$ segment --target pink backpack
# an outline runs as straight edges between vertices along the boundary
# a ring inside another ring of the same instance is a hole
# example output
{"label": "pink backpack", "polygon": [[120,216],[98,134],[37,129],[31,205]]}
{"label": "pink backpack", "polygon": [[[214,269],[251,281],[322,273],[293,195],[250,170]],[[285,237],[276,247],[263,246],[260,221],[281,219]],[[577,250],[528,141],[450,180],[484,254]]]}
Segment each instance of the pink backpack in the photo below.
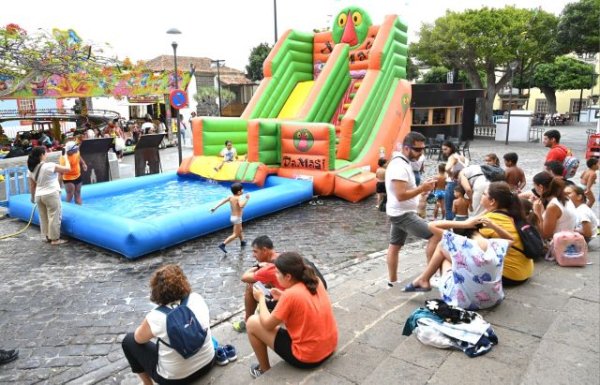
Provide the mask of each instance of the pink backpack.
{"label": "pink backpack", "polygon": [[587,244],[584,238],[580,233],[572,231],[563,231],[554,234],[551,246],[551,252],[557,262],[561,266],[585,266],[587,263]]}

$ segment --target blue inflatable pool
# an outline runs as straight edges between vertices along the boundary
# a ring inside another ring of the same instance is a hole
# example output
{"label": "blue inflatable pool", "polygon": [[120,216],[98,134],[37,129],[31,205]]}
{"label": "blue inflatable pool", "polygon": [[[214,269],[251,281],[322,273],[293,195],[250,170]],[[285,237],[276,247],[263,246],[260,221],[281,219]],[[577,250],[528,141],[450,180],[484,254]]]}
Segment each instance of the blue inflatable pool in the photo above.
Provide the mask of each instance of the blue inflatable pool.
{"label": "blue inflatable pool", "polygon": [[[114,251],[131,260],[147,254],[230,226],[230,205],[224,205],[211,215],[210,211],[220,200],[232,194],[229,189],[230,183],[214,183],[194,177],[179,176],[175,173],[165,173],[84,186],[82,192],[83,206],[63,202],[63,218],[61,231],[65,234],[91,244]],[[299,204],[312,198],[312,182],[269,176],[262,188],[249,184],[244,184],[244,193],[249,193],[251,198],[244,211],[244,222],[255,218]],[[29,193],[9,197],[9,216],[28,221],[32,208]],[[39,225],[37,210],[33,222]]]}

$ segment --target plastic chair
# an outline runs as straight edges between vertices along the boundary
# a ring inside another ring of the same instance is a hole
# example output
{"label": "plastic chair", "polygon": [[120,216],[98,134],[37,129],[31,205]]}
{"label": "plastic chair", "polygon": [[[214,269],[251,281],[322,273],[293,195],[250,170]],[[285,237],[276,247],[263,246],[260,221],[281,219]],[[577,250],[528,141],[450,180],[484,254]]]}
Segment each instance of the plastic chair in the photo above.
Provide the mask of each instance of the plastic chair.
{"label": "plastic chair", "polygon": [[430,160],[436,153],[439,157],[439,154],[441,154],[441,143],[436,140],[436,139],[429,137],[427,139],[427,156]]}
{"label": "plastic chair", "polygon": [[471,161],[470,148],[470,143],[471,142],[467,141],[463,143],[462,146],[459,143],[459,152],[460,152],[466,157]]}

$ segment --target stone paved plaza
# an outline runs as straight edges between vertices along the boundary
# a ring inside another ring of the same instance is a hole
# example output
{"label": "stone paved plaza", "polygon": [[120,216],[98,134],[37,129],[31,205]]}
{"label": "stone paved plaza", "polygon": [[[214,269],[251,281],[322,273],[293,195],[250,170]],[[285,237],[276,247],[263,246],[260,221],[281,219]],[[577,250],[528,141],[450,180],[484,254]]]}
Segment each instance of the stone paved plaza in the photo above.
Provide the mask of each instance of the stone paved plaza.
{"label": "stone paved plaza", "polygon": [[[20,235],[0,241],[0,340],[4,349],[20,348],[20,359],[0,368],[0,384],[136,384],[135,376],[130,374],[121,351],[120,342],[125,333],[134,329],[153,306],[149,301],[148,280],[154,269],[165,263],[177,263],[182,266],[193,286],[207,300],[216,337],[225,340],[235,340],[239,350],[249,356],[249,346],[243,335],[232,336],[228,320],[239,316],[242,305],[243,286],[239,279],[242,272],[254,264],[250,247],[240,250],[236,243],[229,246],[230,253],[225,257],[216,247],[231,231],[225,230],[131,261],[113,253],[72,239],[68,244],[55,248],[41,241],[38,227],[32,226]],[[385,257],[377,252],[386,248],[389,225],[384,214],[374,210],[375,197],[354,204],[335,198],[321,198],[322,205],[305,204],[245,223],[244,228],[248,240],[265,233],[273,238],[277,250],[299,251],[317,264],[332,284],[332,301],[339,301],[342,296],[397,295],[383,290]],[[486,153],[495,152],[500,156],[509,151],[516,151],[529,179],[540,170],[547,150],[539,143],[521,143],[508,145],[478,138],[471,146],[472,161],[479,164]],[[579,158],[583,159],[587,126],[557,127],[564,135],[563,143],[572,148]],[[415,243],[403,252],[412,256],[411,262],[405,266],[401,255],[401,280],[408,280],[419,270],[407,270],[409,266],[422,268],[423,248],[421,243]],[[377,382],[365,376],[350,377],[328,377],[327,381],[308,380],[302,383],[395,383],[395,374],[390,372],[379,377]],[[25,223],[7,217],[0,220],[0,234],[9,234],[21,229]],[[161,151],[164,170],[173,170],[176,166],[177,150],[172,148]],[[284,369],[264,378],[260,383],[285,383],[286,374]],[[243,381],[221,381],[230,384],[251,382],[247,370],[252,360],[239,365],[244,366]],[[580,322],[598,326],[598,311]],[[395,325],[391,341],[399,341],[402,326]],[[512,322],[522,316],[509,310],[504,316]],[[368,284],[355,278],[370,273],[374,276]],[[434,172],[436,162],[427,160],[428,175]],[[598,300],[597,293],[591,296],[592,308],[597,310]],[[597,347],[590,352],[597,363],[599,353]],[[429,347],[418,350],[425,361]],[[129,156],[122,168],[125,172],[132,160]],[[415,380],[405,383],[428,383],[417,376]],[[349,349],[339,356],[352,356],[353,347]],[[459,378],[454,377],[449,383],[459,383]],[[361,370],[350,366],[348,372]],[[533,370],[545,371],[544,366]],[[183,155],[191,153],[187,147]],[[301,383],[292,379],[287,383]],[[599,271],[595,268],[595,280]]]}

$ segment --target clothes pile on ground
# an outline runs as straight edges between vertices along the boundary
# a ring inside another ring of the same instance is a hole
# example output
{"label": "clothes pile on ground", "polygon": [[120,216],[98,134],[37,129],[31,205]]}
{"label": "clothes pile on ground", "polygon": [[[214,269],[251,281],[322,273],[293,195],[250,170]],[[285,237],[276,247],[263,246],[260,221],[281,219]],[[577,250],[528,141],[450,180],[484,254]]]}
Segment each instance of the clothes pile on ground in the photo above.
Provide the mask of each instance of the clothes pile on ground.
{"label": "clothes pile on ground", "polygon": [[439,348],[452,348],[460,350],[470,357],[475,357],[483,355],[490,351],[494,345],[498,344],[498,339],[490,324],[483,319],[478,313],[450,305],[440,299],[425,301],[425,306],[415,310],[406,321],[402,335],[409,336],[413,333],[421,343]]}

